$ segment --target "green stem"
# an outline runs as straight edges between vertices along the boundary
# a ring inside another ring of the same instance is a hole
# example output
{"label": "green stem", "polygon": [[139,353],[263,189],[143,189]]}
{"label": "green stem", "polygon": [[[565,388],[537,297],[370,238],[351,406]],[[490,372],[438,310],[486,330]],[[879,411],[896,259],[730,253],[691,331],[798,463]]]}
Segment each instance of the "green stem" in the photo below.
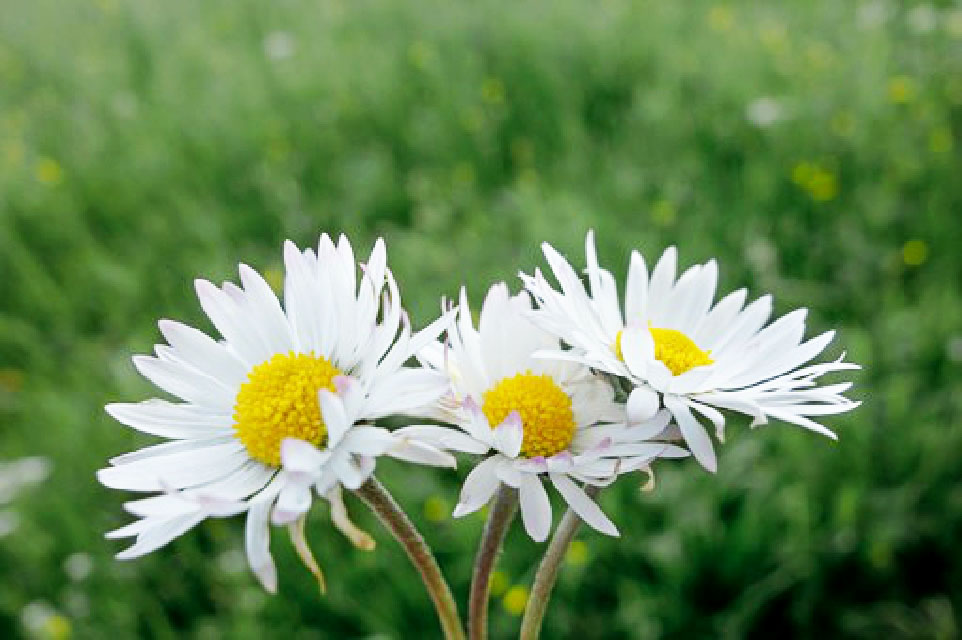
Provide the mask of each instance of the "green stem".
{"label": "green stem", "polygon": [[[569,508],[563,517],[546,550],[534,580],[522,621],[519,640],[537,640],[550,596],[567,549],[575,537],[582,522],[580,518]],[[599,491],[598,487],[587,485],[584,493],[593,498]]]}
{"label": "green stem", "polygon": [[416,567],[433,602],[446,640],[465,640],[464,628],[449,586],[443,576],[430,548],[408,517],[381,483],[372,475],[355,493],[369,506],[404,549],[412,563]]}
{"label": "green stem", "polygon": [[468,631],[470,640],[484,640],[487,636],[487,619],[491,574],[501,550],[506,533],[516,513],[518,504],[518,495],[515,489],[502,484],[490,508],[489,514],[479,546],[473,571],[469,602]]}

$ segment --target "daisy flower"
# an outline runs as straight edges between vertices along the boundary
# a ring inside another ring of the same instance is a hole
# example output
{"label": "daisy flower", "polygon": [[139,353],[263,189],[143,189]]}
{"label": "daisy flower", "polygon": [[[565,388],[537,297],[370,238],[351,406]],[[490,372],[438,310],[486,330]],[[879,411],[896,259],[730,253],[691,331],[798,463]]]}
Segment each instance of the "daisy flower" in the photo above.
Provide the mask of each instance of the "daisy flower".
{"label": "daisy flower", "polygon": [[807,364],[824,350],[834,337],[833,330],[804,341],[806,309],[798,309],[766,325],[772,313],[772,297],[766,295],[746,305],[747,292],[741,288],[713,304],[718,274],[715,260],[689,268],[676,279],[677,251],[673,246],[665,251],[649,275],[644,259],[636,250],[631,255],[622,314],[614,277],[598,265],[593,235],[589,231],[586,242],[588,291],[568,262],[551,245],[543,244],[543,252],[562,290],[557,292],[538,269],[534,276],[520,275],[540,307],[532,316],[539,325],[559,335],[570,348],[540,355],[575,361],[628,380],[633,388],[627,402],[628,424],[648,419],[662,404],[672,414],[689,449],[702,466],[714,473],[717,465],[712,442],[697,413],[713,424],[719,441],[724,439],[725,418],[720,410],[730,410],[750,415],[754,427],[772,418],[792,423],[835,439],[834,433],[811,418],[848,411],[859,405],[841,396],[852,383],[819,385],[817,379],[828,372],[858,369],[857,365],[841,361]]}
{"label": "daisy flower", "polygon": [[531,312],[530,298],[525,292],[512,297],[503,283],[492,286],[483,304],[477,330],[474,326],[464,289],[461,293],[458,321],[448,332],[448,343],[430,345],[419,354],[422,362],[450,376],[452,391],[441,400],[435,417],[458,426],[454,428],[422,425],[401,428],[397,433],[444,449],[488,456],[476,465],[466,478],[453,516],[461,517],[487,504],[502,483],[518,490],[524,528],[535,541],[545,541],[551,527],[551,505],[541,478],[546,477],[576,513],[591,526],[607,535],[618,536],[617,528],[578,483],[599,486],[609,484],[618,474],[645,468],[657,456],[685,456],[688,452],[665,443],[645,442],[647,434],[661,432],[669,422],[666,411],[631,430],[624,426],[624,409],[614,401],[613,387],[583,364],[535,358],[534,353],[559,346],[557,337],[532,324],[527,315]]}
{"label": "daisy flower", "polygon": [[372,474],[375,457],[383,454],[431,464],[453,465],[452,457],[419,443],[410,443],[381,428],[356,423],[392,414],[407,413],[438,398],[447,388],[445,376],[428,369],[402,367],[411,354],[436,339],[449,319],[444,316],[413,337],[402,312],[397,284],[387,266],[384,242],[377,240],[359,282],[353,250],[345,236],[336,244],[324,233],[316,253],[287,242],[283,250],[286,270],[283,307],[264,279],[248,265],[239,265],[241,287],[226,282],[221,288],[203,279],[194,282],[201,306],[224,339],[217,341],[197,329],[167,319],[158,325],[168,344],[155,346],[156,356],[135,356],[133,361],[140,374],[180,401],[155,400],[107,405],[106,411],[120,422],[139,431],[173,440],[116,457],[97,476],[107,487],[159,494],[125,503],[126,510],[140,519],[107,535],[112,538],[136,536],[136,542],[117,557],[130,559],[154,551],[207,518],[246,513],[246,553],[252,569],[267,590],[276,591],[276,572],[269,550],[269,521],[293,524],[311,505],[311,493],[302,473],[281,468],[282,453],[301,461],[310,449],[314,486],[331,501],[336,525],[357,540],[340,503],[339,487],[357,488]]}

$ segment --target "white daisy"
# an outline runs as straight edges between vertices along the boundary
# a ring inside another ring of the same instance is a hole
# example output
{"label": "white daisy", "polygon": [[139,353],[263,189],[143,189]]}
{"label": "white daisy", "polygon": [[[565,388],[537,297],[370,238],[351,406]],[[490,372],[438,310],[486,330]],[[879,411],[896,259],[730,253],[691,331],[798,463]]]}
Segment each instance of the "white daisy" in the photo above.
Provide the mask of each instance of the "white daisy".
{"label": "white daisy", "polygon": [[441,401],[436,417],[457,425],[458,429],[435,426],[413,426],[400,429],[397,433],[451,450],[489,456],[476,465],[465,480],[454,516],[459,517],[477,510],[487,503],[502,483],[518,490],[523,523],[529,535],[538,542],[546,539],[551,527],[551,505],[541,477],[545,474],[574,511],[591,526],[608,535],[619,535],[616,527],[575,481],[590,485],[607,485],[620,473],[643,469],[655,456],[687,456],[684,450],[664,443],[644,442],[648,434],[662,432],[668,421],[667,411],[632,430],[624,426],[624,409],[615,403],[612,387],[582,364],[534,358],[533,353],[559,346],[557,337],[533,325],[527,317],[532,307],[527,293],[511,297],[504,283],[491,287],[482,307],[478,329],[474,328],[466,295],[462,289],[458,323],[448,333],[448,344],[433,344],[418,354],[422,361],[451,376],[452,392]]}
{"label": "white daisy", "polygon": [[136,536],[136,543],[117,556],[128,559],[152,552],[208,517],[247,512],[246,547],[251,568],[269,591],[276,590],[276,572],[269,551],[269,518],[279,524],[293,522],[310,507],[311,494],[298,473],[280,469],[282,448],[298,451],[300,439],[320,448],[317,489],[339,502],[339,487],[358,488],[373,472],[375,456],[383,454],[434,464],[454,464],[450,455],[395,437],[385,429],[354,423],[413,410],[438,398],[447,388],[446,378],[434,370],[403,368],[413,352],[436,340],[449,318],[443,317],[413,337],[403,317],[397,285],[387,265],[383,241],[376,242],[359,283],[353,250],[343,235],[336,246],[326,234],[321,237],[317,253],[285,243],[284,309],[264,279],[246,264],[239,267],[242,288],[227,282],[221,289],[204,279],[195,282],[200,304],[224,339],[218,342],[198,330],[167,319],[158,324],[168,344],[155,346],[156,356],[137,356],[132,360],[141,374],[183,402],[154,399],[134,404],[111,404],[105,408],[115,419],[142,432],[175,440],[114,458],[97,476],[106,487],[162,494],[126,503],[125,509],[141,519],[108,534],[108,538]]}
{"label": "white daisy", "polygon": [[719,408],[741,412],[753,417],[752,427],[774,418],[796,424],[835,439],[835,433],[810,418],[849,411],[859,405],[841,396],[852,383],[818,386],[816,379],[828,372],[857,369],[858,365],[837,361],[803,366],[822,352],[835,336],[832,330],[804,342],[806,309],[798,309],[765,326],[772,312],[772,298],[766,295],[746,306],[746,289],[739,289],[713,305],[718,273],[714,260],[689,268],[676,280],[677,249],[668,248],[649,275],[644,259],[637,251],[632,253],[628,274],[623,316],[613,275],[598,266],[593,234],[589,231],[586,242],[588,292],[568,262],[548,244],[543,245],[544,254],[562,290],[557,292],[538,269],[533,277],[520,275],[540,306],[532,316],[539,325],[561,336],[570,349],[540,355],[576,361],[628,380],[634,388],[627,402],[629,424],[646,419],[657,411],[661,403],[671,412],[693,455],[708,471],[717,470],[712,442],[693,410],[714,424],[718,440],[723,440],[725,419]]}

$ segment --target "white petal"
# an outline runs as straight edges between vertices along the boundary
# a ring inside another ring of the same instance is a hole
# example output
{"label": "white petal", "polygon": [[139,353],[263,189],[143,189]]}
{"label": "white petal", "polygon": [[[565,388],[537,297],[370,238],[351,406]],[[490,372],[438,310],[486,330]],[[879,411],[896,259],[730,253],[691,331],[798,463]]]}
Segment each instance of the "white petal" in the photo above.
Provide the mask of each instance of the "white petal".
{"label": "white petal", "polygon": [[[150,528],[157,526],[168,517],[166,516],[162,518],[144,518],[127,524],[117,529],[105,533],[104,537],[107,539],[117,539],[136,536]],[[184,515],[181,513],[176,513],[171,516]],[[199,513],[196,509],[189,513]]]}
{"label": "white petal", "polygon": [[457,315],[457,309],[455,308],[444,313],[429,325],[412,336],[410,340],[409,349],[409,356],[420,351],[426,346],[431,343],[435,343],[442,332],[450,328]]}
{"label": "white petal", "polygon": [[354,374],[361,379],[368,379],[372,377],[384,355],[396,340],[401,324],[401,309],[399,300],[400,294],[395,280],[391,272],[386,271],[388,294],[383,303],[381,323],[377,325],[361,355],[360,363],[355,367]]}
{"label": "white petal", "polygon": [[225,292],[206,280],[197,279],[195,283],[195,289],[202,307],[217,329],[226,340],[231,349],[249,368],[267,360],[271,354],[268,348],[250,328],[242,311],[236,302]]}
{"label": "white petal", "polygon": [[646,374],[647,381],[649,386],[664,393],[670,387],[674,378],[673,374],[664,363],[657,359],[653,359],[648,362]]}
{"label": "white petal", "polygon": [[387,455],[396,459],[414,463],[447,468],[456,468],[456,460],[453,456],[425,443],[401,438],[399,445],[387,452]]}
{"label": "white petal", "polygon": [[598,263],[593,230],[589,230],[586,236],[586,271],[591,289],[591,298],[605,332],[612,335],[616,334],[624,325],[618,303],[618,297],[615,282],[610,272],[600,267]]}
{"label": "white petal", "polygon": [[466,478],[462,487],[458,503],[452,515],[457,518],[473,512],[479,509],[484,505],[488,503],[494,493],[501,484],[495,472],[498,462],[495,456],[482,461],[473,468]]}
{"label": "white petal", "polygon": [[376,465],[376,457],[372,456],[359,455],[354,457],[357,461],[362,474],[365,479],[369,478],[374,472]]}
{"label": "white petal", "polygon": [[[498,478],[505,484],[513,488],[520,488],[525,475],[516,465],[522,465],[532,462],[524,458],[518,461],[512,461],[499,454],[495,458],[500,462],[495,468],[495,472]],[[544,467],[546,471],[546,465],[542,460],[540,462]]]}
{"label": "white petal", "polygon": [[179,493],[170,494],[166,493],[146,498],[125,502],[123,506],[128,513],[141,518],[169,518],[190,513],[196,513],[200,511],[200,506],[196,503],[183,499]]}
{"label": "white petal", "polygon": [[590,301],[582,283],[576,272],[564,257],[548,243],[542,243],[542,251],[564,293],[565,297],[570,298],[575,304],[583,309],[591,309]]}
{"label": "white petal", "polygon": [[576,460],[576,466],[578,474],[586,477],[595,478],[604,478],[606,479],[615,477],[620,472],[620,460],[610,459],[600,459],[585,463],[581,461],[579,456]]}
{"label": "white petal", "polygon": [[340,396],[323,388],[318,391],[318,397],[321,413],[327,432],[329,448],[334,449],[354,422],[347,414]]}
{"label": "white petal", "polygon": [[789,343],[772,345],[770,352],[773,357],[768,358],[763,362],[744,370],[740,375],[729,378],[724,381],[723,388],[738,388],[750,385],[782,375],[814,358],[825,349],[835,336],[834,331],[828,331],[810,340],[796,346]]}
{"label": "white petal", "polygon": [[239,512],[246,509],[246,504],[242,501],[262,489],[274,475],[275,470],[254,460],[250,460],[242,466],[220,480],[191,489],[182,491],[172,490],[166,493],[124,503],[124,509],[134,515],[142,517],[162,516],[167,517],[202,510],[209,515],[224,516],[233,514],[225,511]]}
{"label": "white petal", "polygon": [[339,456],[332,459],[331,464],[334,471],[342,485],[351,490],[357,490],[367,479],[369,474],[365,474],[365,469],[362,468],[357,461],[353,460],[351,456]]}
{"label": "white petal", "polygon": [[443,371],[445,367],[446,351],[446,344],[440,341],[436,341],[428,344],[414,354],[419,363],[424,367]]}
{"label": "white petal", "polygon": [[636,249],[631,255],[625,293],[625,323],[629,326],[647,326],[647,316],[648,272],[644,259]]}
{"label": "white petal", "polygon": [[379,237],[376,241],[366,264],[366,273],[375,291],[379,291],[383,286],[385,279],[387,257],[386,256],[386,246],[384,240]]}
{"label": "white petal", "polygon": [[216,496],[199,493],[189,498],[191,501],[196,502],[206,516],[215,517],[230,517],[244,512],[248,509],[248,505],[245,501],[233,500]]}
{"label": "white petal", "polygon": [[630,425],[646,422],[654,417],[660,408],[660,402],[658,394],[645,386],[640,386],[633,389],[628,398],[626,406],[628,421]]}
{"label": "white petal", "polygon": [[467,418],[461,425],[471,436],[481,442],[487,443],[493,447],[493,429],[484,413],[473,397],[469,395],[463,401],[462,406]]}
{"label": "white petal", "polygon": [[331,458],[329,452],[322,452],[309,442],[295,438],[283,438],[280,447],[280,454],[282,463],[285,469],[293,473],[315,476],[319,473],[322,466]]}
{"label": "white petal", "polygon": [[354,416],[359,419],[366,399],[366,395],[359,380],[353,376],[345,375],[337,375],[331,380],[335,387],[337,395],[341,398],[345,411],[348,416]]}
{"label": "white petal", "polygon": [[269,514],[274,497],[263,493],[251,505],[248,513],[245,530],[245,544],[248,561],[253,572],[265,589],[271,593],[276,593],[277,587],[277,573],[269,548]]}
{"label": "white petal", "polygon": [[[547,460],[542,456],[531,458],[522,458],[505,465],[505,469],[520,472],[513,481],[516,485],[512,485],[508,479],[504,481],[510,486],[520,486],[523,474],[534,474],[545,473],[550,469]],[[499,471],[499,475],[505,475],[504,469]]]}
{"label": "white petal", "polygon": [[660,435],[668,425],[671,419],[671,413],[666,409],[660,409],[651,420],[630,427],[619,434],[618,440],[624,442],[632,441],[634,442],[648,440]]}
{"label": "white petal", "polygon": [[570,449],[576,452],[581,452],[589,450],[599,446],[605,441],[612,442],[616,439],[621,441],[621,435],[626,432],[626,428],[624,424],[607,424],[585,427],[577,430]]}
{"label": "white petal", "polygon": [[394,373],[411,357],[413,350],[409,348],[411,336],[411,330],[410,321],[407,313],[402,310],[400,317],[401,323],[401,330],[387,350],[383,357],[376,365],[374,372],[371,373],[371,379],[376,378],[382,375],[389,375]]}
{"label": "white petal", "polygon": [[161,491],[167,486],[174,488],[181,488],[203,484],[225,476],[240,467],[249,459],[243,445],[239,443],[228,443],[160,456],[156,456],[100,470],[97,475],[101,483],[111,488],[139,491]]}
{"label": "white petal", "polygon": [[508,332],[515,330],[508,320],[510,313],[509,299],[510,295],[507,285],[501,282],[491,286],[482,305],[479,321],[478,329],[483,347],[481,355],[484,369],[488,378],[495,381],[500,379],[512,373],[504,363],[507,355],[505,345],[510,339]]}
{"label": "white petal", "polygon": [[685,395],[716,387],[714,381],[722,375],[721,364],[717,364],[696,367],[684,372],[677,376],[672,376],[668,381],[667,386],[660,388],[663,392],[678,395]]}
{"label": "white petal", "polygon": [[747,295],[747,289],[739,289],[727,295],[713,307],[694,334],[689,336],[695,343],[713,351],[717,350],[715,341],[726,332],[744,305]]}
{"label": "white petal", "polygon": [[[667,450],[670,445],[663,443],[624,443],[620,444],[613,444],[607,452],[610,457],[633,457],[631,458],[643,457],[649,460],[661,456]],[[619,472],[624,473],[623,469],[619,468]]]}
{"label": "white petal", "polygon": [[591,360],[589,356],[583,352],[572,350],[548,349],[542,349],[532,353],[531,357],[535,359],[543,359],[558,360],[586,364],[590,364]]}
{"label": "white petal", "polygon": [[315,309],[315,301],[319,297],[316,280],[313,276],[310,263],[296,246],[287,240],[284,245],[285,280],[284,289],[284,305],[295,348],[302,353],[319,350],[319,336],[323,322],[323,314],[330,312],[326,305],[322,305],[320,309]]}
{"label": "white petal", "polygon": [[493,447],[509,458],[517,458],[520,452],[523,440],[523,425],[521,416],[518,411],[511,411],[501,424],[494,429],[493,438]]}
{"label": "white petal", "polygon": [[237,500],[244,499],[261,490],[276,475],[276,469],[255,460],[248,460],[239,469],[219,480],[184,492],[189,495],[197,494]]}
{"label": "white petal", "polygon": [[140,373],[160,388],[191,403],[217,409],[230,409],[235,401],[235,390],[187,365],[149,356],[134,356],[133,361],[135,366]]}
{"label": "white petal", "polygon": [[624,423],[627,419],[624,404],[614,402],[614,389],[608,381],[600,376],[592,375],[586,377],[584,369],[579,366],[567,372],[556,372],[551,376],[563,386],[568,392],[572,400],[572,408],[577,423],[587,425],[602,422]]}
{"label": "white petal", "polygon": [[148,446],[140,449],[113,457],[109,461],[112,466],[119,466],[151,458],[162,457],[189,452],[199,449],[213,447],[219,445],[237,444],[236,438],[232,435],[221,435],[208,438],[196,438],[176,440]]}
{"label": "white petal", "polygon": [[687,405],[699,413],[704,416],[712,422],[716,431],[716,437],[722,442],[724,442],[724,435],[725,419],[723,414],[713,407],[690,399],[686,399]]}
{"label": "white petal", "polygon": [[365,425],[356,425],[348,430],[338,447],[355,454],[374,456],[381,455],[400,444],[399,440],[387,429]]}
{"label": "white petal", "polygon": [[399,429],[393,432],[397,437],[424,443],[439,448],[474,454],[485,454],[492,448],[486,443],[480,442],[463,432],[453,428],[431,425],[414,425]]}
{"label": "white petal", "polygon": [[158,327],[168,342],[176,351],[180,358],[202,372],[214,378],[237,386],[244,381],[247,375],[247,367],[223,345],[197,329],[175,321],[163,319],[158,322]]}
{"label": "white petal", "polygon": [[764,411],[754,398],[748,397],[742,394],[719,392],[718,393],[700,394],[695,397],[701,402],[725,409],[736,411],[747,415],[753,418],[752,426],[756,426],[767,422],[767,418]]}
{"label": "white petal", "polygon": [[649,284],[648,299],[649,305],[647,319],[653,326],[660,327],[665,326],[665,320],[669,317],[671,309],[666,306],[674,285],[677,263],[677,249],[672,245],[665,250],[652,271]]}
{"label": "white petal", "polygon": [[730,324],[727,330],[717,341],[713,349],[712,358],[717,362],[722,361],[727,358],[729,351],[738,354],[744,347],[745,342],[755,335],[768,319],[772,310],[772,296],[766,295],[749,304]]}
{"label": "white petal", "polygon": [[123,560],[139,557],[160,548],[187,531],[206,518],[204,513],[196,513],[180,516],[160,522],[156,525],[146,529],[138,535],[136,543],[127,549],[117,554],[117,558]]}
{"label": "white petal", "polygon": [[711,440],[704,427],[695,419],[690,410],[683,400],[677,396],[665,395],[664,402],[667,409],[672,412],[687,444],[693,455],[704,468],[714,474],[717,470],[717,461]]}
{"label": "white petal", "polygon": [[650,363],[654,365],[654,342],[648,327],[629,327],[622,331],[620,345],[623,359],[631,374],[642,379],[646,378]]}
{"label": "white petal", "polygon": [[363,413],[357,418],[366,419],[374,419],[394,414],[422,415],[424,407],[433,404],[450,389],[449,379],[443,373],[426,369],[404,368],[386,377],[379,379],[367,400]]}
{"label": "white petal", "polygon": [[566,476],[562,474],[550,473],[550,478],[555,487],[572,509],[582,520],[595,529],[607,535],[616,537],[620,535],[614,523],[607,517],[596,503],[579,487]]}
{"label": "white petal", "polygon": [[288,483],[280,492],[272,511],[271,520],[274,525],[284,525],[295,521],[309,510],[312,502],[310,484]]}
{"label": "white petal", "polygon": [[138,403],[111,403],[104,408],[110,416],[123,424],[147,434],[176,439],[193,438],[206,438],[232,434],[234,419],[226,413],[215,413],[187,404],[176,404],[156,398]]}
{"label": "white petal", "polygon": [[291,339],[291,328],[275,294],[261,275],[246,264],[239,264],[239,270],[240,278],[246,294],[250,319],[260,333],[263,340],[274,353],[285,353],[293,349],[294,345]]}
{"label": "white petal", "polygon": [[685,308],[679,312],[685,316],[687,320],[683,327],[677,327],[689,336],[695,335],[699,328],[705,320],[711,307],[716,291],[718,276],[718,268],[715,260],[710,260],[703,265],[696,279],[692,284],[692,289],[687,299]]}
{"label": "white petal", "polygon": [[[563,451],[545,459],[548,470],[552,472],[565,472],[571,470],[575,465],[574,456],[568,451]],[[607,448],[608,443],[605,442],[600,445],[599,449],[603,450]]]}
{"label": "white petal", "polygon": [[340,486],[336,475],[331,467],[326,465],[321,472],[320,476],[314,484],[315,490],[318,495],[326,495],[332,490]]}
{"label": "white petal", "polygon": [[549,498],[538,475],[524,474],[519,490],[520,507],[524,526],[530,537],[537,542],[542,542],[547,539],[552,524],[551,507]]}
{"label": "white petal", "polygon": [[[833,440],[838,440],[838,436],[834,432],[820,424],[804,416],[789,409],[783,410],[766,407],[766,411],[771,417],[803,427],[826,436]],[[850,403],[839,407],[840,412],[849,410],[858,406],[858,403]]]}

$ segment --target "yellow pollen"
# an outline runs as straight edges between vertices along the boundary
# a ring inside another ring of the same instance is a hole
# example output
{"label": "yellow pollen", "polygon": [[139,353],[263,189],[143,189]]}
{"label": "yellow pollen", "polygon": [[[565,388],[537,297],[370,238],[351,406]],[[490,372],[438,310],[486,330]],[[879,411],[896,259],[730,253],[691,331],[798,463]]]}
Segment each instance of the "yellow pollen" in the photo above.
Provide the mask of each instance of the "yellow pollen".
{"label": "yellow pollen", "polygon": [[530,371],[505,378],[483,394],[482,410],[493,428],[501,424],[511,411],[519,411],[523,425],[523,439],[520,455],[530,458],[540,456],[549,457],[567,449],[572,441],[576,427],[570,397],[547,375],[534,375]]}
{"label": "yellow pollen", "polygon": [[327,431],[322,418],[317,393],[322,388],[334,391],[333,378],[342,373],[325,358],[311,354],[290,353],[273,355],[268,361],[254,367],[238,393],[234,409],[235,433],[252,458],[274,467],[280,466],[280,445],[284,438],[294,437],[322,447],[326,442]]}
{"label": "yellow pollen", "polygon": [[[659,360],[666,365],[673,375],[678,376],[696,367],[709,365],[715,363],[710,357],[710,351],[703,351],[689,338],[683,333],[674,329],[650,328],[655,347],[655,358]],[[616,355],[620,360],[624,361],[621,343],[622,331],[618,331],[613,348]]]}

